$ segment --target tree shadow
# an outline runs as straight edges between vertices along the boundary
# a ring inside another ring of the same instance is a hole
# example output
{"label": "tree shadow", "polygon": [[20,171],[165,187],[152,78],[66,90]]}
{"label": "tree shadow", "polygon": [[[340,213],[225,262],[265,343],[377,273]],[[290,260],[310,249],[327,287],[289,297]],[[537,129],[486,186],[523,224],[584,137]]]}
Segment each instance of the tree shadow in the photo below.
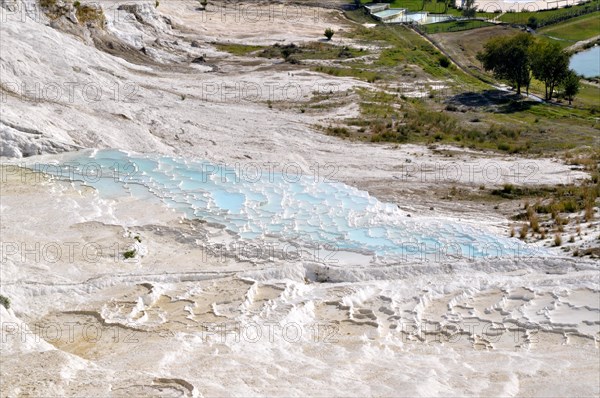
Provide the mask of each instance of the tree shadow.
{"label": "tree shadow", "polygon": [[466,92],[450,97],[446,102],[457,107],[479,108],[479,110],[487,110],[499,113],[511,113],[523,111],[528,109],[536,102],[527,100],[521,96],[512,92],[494,89],[495,90],[487,90],[480,92]]}
{"label": "tree shadow", "polygon": [[497,112],[499,113],[503,113],[507,114],[512,113],[525,111],[531,108],[531,106],[537,103],[537,102],[529,100],[523,99],[512,101],[504,105],[500,106]]}

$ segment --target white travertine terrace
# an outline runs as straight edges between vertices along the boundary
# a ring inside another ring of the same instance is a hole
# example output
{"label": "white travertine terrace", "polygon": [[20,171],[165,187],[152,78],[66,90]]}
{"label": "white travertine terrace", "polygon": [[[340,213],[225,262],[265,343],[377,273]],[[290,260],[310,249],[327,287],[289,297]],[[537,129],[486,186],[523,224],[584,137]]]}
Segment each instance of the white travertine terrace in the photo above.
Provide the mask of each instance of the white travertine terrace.
{"label": "white travertine terrace", "polygon": [[[238,250],[239,239],[216,224],[183,219],[160,201],[139,200],[129,194],[105,196],[86,186],[33,175],[10,173],[3,184],[3,242],[25,242],[30,252],[3,253],[2,293],[12,298],[12,310],[2,308],[2,393],[8,396],[43,391],[43,395],[88,395],[127,394],[151,396],[264,395],[332,395],[346,387],[365,395],[389,395],[397,391],[426,396],[439,394],[488,395],[518,394],[549,396],[558,392],[588,395],[596,393],[593,381],[598,372],[597,354],[600,337],[600,313],[597,262],[563,257],[456,259],[430,263],[415,259],[384,265],[358,254],[312,256],[305,253],[297,257]],[[52,250],[36,259],[30,249],[38,242],[43,248],[58,244],[64,251],[58,259]],[[121,251],[134,246],[140,255],[124,261]],[[81,250],[93,241],[95,252]],[[558,388],[555,382],[557,375],[565,379]],[[76,249],[69,258],[67,242]],[[247,380],[260,380],[260,384],[248,384]],[[223,246],[222,252],[215,249],[216,242]]]}
{"label": "white travertine terrace", "polygon": [[[563,256],[550,247],[524,256],[446,256],[437,262],[410,255],[391,261],[389,240],[409,238],[469,241],[483,232],[486,239],[508,245],[507,220],[487,206],[458,206],[438,198],[424,205],[422,193],[433,187],[525,185],[570,183],[589,176],[554,159],[530,159],[462,151],[449,158],[421,145],[391,146],[342,141],[319,133],[313,126],[340,117],[358,116],[357,103],[319,115],[267,107],[268,91],[264,88],[259,99],[228,96],[239,82],[264,87],[296,85],[303,94],[293,100],[308,101],[313,92],[333,85],[341,93],[368,83],[306,71],[297,74],[269,69],[273,61],[253,62],[218,51],[210,41],[267,45],[284,41],[314,41],[328,26],[336,29],[336,41],[348,26],[336,11],[308,8],[309,17],[291,24],[281,18],[261,24],[197,12],[198,1],[161,1],[159,6],[142,2],[135,13],[115,10],[120,5],[111,0],[99,0],[108,20],[104,39],[115,44],[130,44],[137,53],[144,44],[151,62],[145,65],[94,48],[89,36],[78,37],[57,29],[42,13],[24,15],[4,1],[0,9],[0,71],[2,75],[0,139],[3,166],[1,176],[1,293],[12,300],[10,310],[0,305],[0,396],[337,396],[345,394],[359,396],[598,396],[600,293],[597,261]],[[196,181],[186,174],[191,159],[205,159],[211,165],[281,162],[300,166],[305,176],[311,176],[311,167],[335,165],[335,184],[225,184],[194,192]],[[20,168],[46,164],[63,164],[77,154],[52,155],[84,148],[118,148],[121,162],[130,157],[142,166],[144,185],[110,179],[84,185],[42,175],[33,175]],[[398,208],[360,190],[379,184],[396,188]],[[277,232],[273,218],[280,213],[299,217],[306,239],[297,239],[292,224]],[[330,240],[346,237],[347,251],[314,250],[314,240]],[[84,98],[82,88],[89,83],[102,88],[102,102]],[[40,97],[35,85],[67,89],[60,98]],[[369,235],[350,236],[356,224],[375,226]],[[214,61],[220,69],[187,61],[200,55]],[[343,211],[327,201],[329,193],[348,206]],[[272,212],[256,203],[267,197]],[[360,220],[353,207],[372,216]],[[584,240],[598,237],[597,225]],[[124,259],[124,252],[134,249],[134,259]],[[294,187],[309,191],[286,196]],[[284,98],[278,89],[273,101]]]}

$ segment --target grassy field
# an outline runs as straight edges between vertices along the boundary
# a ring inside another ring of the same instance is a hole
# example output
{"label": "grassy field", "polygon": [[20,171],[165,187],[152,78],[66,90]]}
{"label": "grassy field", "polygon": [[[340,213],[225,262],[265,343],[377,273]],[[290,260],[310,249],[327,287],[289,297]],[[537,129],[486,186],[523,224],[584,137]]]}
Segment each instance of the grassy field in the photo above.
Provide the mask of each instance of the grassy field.
{"label": "grassy field", "polygon": [[[388,142],[451,143],[459,146],[513,153],[532,153],[539,154],[597,145],[597,138],[600,133],[599,109],[594,110],[584,109],[594,104],[597,108],[600,91],[596,86],[584,85],[574,104],[581,109],[536,103],[509,96],[500,100],[486,98],[490,87],[481,82],[469,85],[471,77],[464,77],[464,73],[456,68],[443,68],[434,61],[440,56],[434,51],[428,50],[405,28],[397,26],[378,26],[372,29],[357,29],[352,37],[372,42],[384,42],[393,47],[383,51],[376,62],[366,69],[372,71],[375,66],[385,66],[388,73],[381,72],[381,79],[397,79],[401,74],[389,74],[395,66],[413,63],[419,65],[432,76],[458,82],[456,89],[463,92],[472,92],[464,97],[473,97],[477,100],[464,100],[459,93],[456,103],[451,96],[446,103],[435,96],[418,99],[407,98],[400,93],[359,90],[361,117],[346,120],[346,126],[329,126],[326,130],[328,134],[347,138],[377,142]],[[514,34],[520,30],[505,26],[492,26],[487,28],[453,33],[440,33],[433,36],[445,44],[445,48],[466,67],[472,71],[480,67],[475,55],[489,38]],[[345,76],[351,76],[358,71],[353,68],[340,73]]]}
{"label": "grassy field", "polygon": [[[440,14],[445,13],[450,13],[452,9],[446,6],[446,3],[443,1],[433,0],[425,2],[421,0],[396,0],[389,2],[391,8],[405,8],[411,11],[428,11],[432,13],[436,13]],[[365,4],[373,2],[368,0],[361,0],[361,4]]]}
{"label": "grassy field", "polygon": [[437,143],[510,153],[547,154],[581,147],[594,148],[597,144],[597,138],[600,131],[600,123],[588,111],[524,101],[511,94],[496,92],[497,102],[490,106],[489,96],[482,92],[465,95],[472,98],[468,105],[459,105],[460,101],[449,100],[446,105],[426,99],[407,98],[400,95],[364,90],[358,90],[361,100],[360,105],[361,117],[346,119],[346,127],[332,126],[325,129],[328,134],[346,138],[374,142],[411,143],[433,144]]}
{"label": "grassy field", "polygon": [[264,49],[266,47],[262,46],[237,44],[226,43],[228,44],[219,43],[215,45],[218,50],[230,53],[231,54],[239,56],[244,56],[248,55],[253,52]]}
{"label": "grassy field", "polygon": [[[594,37],[600,35],[600,11],[577,17],[539,29],[536,33],[547,36],[551,36],[550,39],[559,42],[564,48],[576,42]],[[553,38],[556,38],[560,40],[551,39]]]}
{"label": "grassy field", "polygon": [[595,105],[595,107],[600,114],[600,88],[596,85],[591,84],[582,82],[579,94],[575,97],[574,104],[576,106],[591,106]]}
{"label": "grassy field", "polygon": [[434,24],[423,25],[419,28],[426,33],[430,34],[446,32],[454,32],[473,29],[486,27],[495,25],[488,22],[477,20],[467,20],[465,21],[456,21],[436,23]]}
{"label": "grassy field", "polygon": [[297,46],[293,44],[287,45],[260,46],[256,45],[233,44],[227,43],[219,43],[215,45],[219,50],[224,51],[237,56],[255,56],[267,58],[286,58],[286,54],[294,57],[295,60],[325,60],[351,58],[367,55],[370,53],[363,49],[358,49],[336,46],[328,43],[318,42],[313,42]]}
{"label": "grassy field", "polygon": [[488,75],[483,72],[480,62],[476,58],[477,52],[481,51],[485,42],[494,37],[510,35],[516,34],[520,30],[504,25],[496,25],[474,30],[470,30],[448,33],[442,33],[432,34],[431,38],[437,42],[449,55],[472,73],[480,78],[491,80]]}
{"label": "grassy field", "polygon": [[[600,118],[600,88],[598,86],[582,80],[579,92],[575,98],[572,105],[577,108],[590,110]],[[535,93],[543,97],[543,94],[545,90],[543,82],[533,79],[532,79],[530,87],[530,92]],[[560,93],[560,89],[556,88],[556,96],[552,99],[562,104],[568,104],[567,100],[561,98],[557,99],[557,97]]]}
{"label": "grassy field", "polygon": [[[346,11],[346,16],[358,23],[343,35],[354,43],[352,49],[321,42],[266,46],[244,46],[236,44],[220,44],[218,48],[239,55],[285,59],[290,67],[307,68],[330,75],[351,77],[376,84],[369,89],[353,89],[340,98],[313,98],[310,103],[282,104],[299,108],[300,112],[318,112],[347,104],[351,101],[359,105],[360,117],[349,118],[321,128],[330,135],[365,141],[402,143],[415,142],[428,144],[445,143],[466,147],[512,153],[542,154],[597,145],[597,138],[600,134],[600,109],[590,109],[589,104],[596,104],[600,89],[591,85],[585,85],[575,102],[575,108],[543,104],[525,100],[513,94],[497,90],[447,61],[437,48],[407,26],[381,24],[368,28],[361,24],[371,19],[362,10]],[[478,70],[482,77],[493,80],[490,75],[482,71],[475,55],[489,38],[517,33],[518,29],[507,26],[492,26],[484,28],[450,33],[439,33],[431,36],[447,51],[473,74]],[[435,87],[431,81],[441,82],[444,88]],[[540,90],[537,82],[533,82],[532,91]],[[422,96],[414,99],[415,92]]]}
{"label": "grassy field", "polygon": [[[492,26],[480,29],[449,33],[439,33],[431,36],[436,42],[458,62],[472,73],[480,78],[492,81],[491,75],[483,71],[480,63],[476,58],[476,54],[483,49],[484,44],[493,37],[517,34],[520,30],[507,26]],[[600,105],[598,99],[600,96],[600,87],[593,85],[583,84],[579,93],[574,102],[574,106],[591,109],[600,112]],[[544,93],[543,83],[533,80],[530,89],[532,93],[540,94]],[[539,38],[545,38],[544,36],[538,35]]]}
{"label": "grassy field", "polygon": [[524,25],[528,23],[530,17],[535,17],[539,27],[545,26],[572,18],[573,18],[579,15],[587,14],[600,9],[600,0],[594,0],[584,4],[575,6],[562,8],[529,12],[521,12],[507,13],[501,16],[498,20],[511,24],[519,24]]}
{"label": "grassy field", "polygon": [[[442,14],[456,16],[462,16],[462,11],[448,6],[445,1],[437,0],[424,1],[420,0],[395,0],[389,3],[391,8],[404,8],[410,11],[426,11],[432,14]],[[477,12],[476,16],[482,18],[491,18],[498,14],[491,13]],[[361,0],[362,5],[363,4],[371,3],[371,1],[365,0]]]}
{"label": "grassy field", "polygon": [[[363,70],[377,73],[381,80],[404,80],[412,78],[432,78],[448,80],[459,85],[479,85],[478,80],[463,72],[452,65],[444,68],[441,63],[443,56],[437,49],[408,27],[400,25],[378,25],[372,28],[358,26],[346,35],[359,43],[378,43],[385,48],[380,53],[377,60],[370,63],[360,62],[344,64],[352,70],[357,71]],[[417,66],[421,71],[415,70],[413,64]],[[351,17],[353,12],[346,13]],[[340,75],[347,76],[345,72]]]}

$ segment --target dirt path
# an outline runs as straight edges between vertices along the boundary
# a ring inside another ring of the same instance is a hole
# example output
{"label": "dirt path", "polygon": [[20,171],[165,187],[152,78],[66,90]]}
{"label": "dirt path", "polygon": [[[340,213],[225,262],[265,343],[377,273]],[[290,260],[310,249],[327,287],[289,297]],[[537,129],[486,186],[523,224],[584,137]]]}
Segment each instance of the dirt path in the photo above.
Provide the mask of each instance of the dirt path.
{"label": "dirt path", "polygon": [[565,49],[567,51],[579,52],[585,49],[586,44],[593,43],[599,41],[600,41],[600,35],[598,35],[591,38],[585,40],[579,41]]}

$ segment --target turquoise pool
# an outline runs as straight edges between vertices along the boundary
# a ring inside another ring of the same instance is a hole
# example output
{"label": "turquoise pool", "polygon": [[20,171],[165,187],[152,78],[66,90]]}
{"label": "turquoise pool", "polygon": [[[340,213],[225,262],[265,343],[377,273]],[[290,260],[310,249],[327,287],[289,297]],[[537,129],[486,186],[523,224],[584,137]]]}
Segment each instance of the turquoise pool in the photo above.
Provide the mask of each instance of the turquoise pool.
{"label": "turquoise pool", "polygon": [[[315,181],[313,176],[286,175],[264,171],[243,176],[239,169],[194,159],[175,158],[166,156],[131,154],[117,150],[83,151],[69,156],[68,160],[74,173],[74,179],[96,188],[102,197],[115,198],[132,196],[142,200],[157,200],[189,219],[199,219],[222,225],[241,239],[263,239],[268,236],[310,244],[325,244],[336,248],[382,256],[426,255],[434,257],[442,251],[459,257],[509,256],[531,252],[532,248],[523,245],[519,240],[496,235],[481,227],[434,215],[422,216],[415,214],[410,217],[395,204],[382,202],[363,191],[339,182]],[[91,164],[100,171],[99,178],[91,178],[85,174]],[[47,173],[63,175],[55,168],[48,168]]]}

